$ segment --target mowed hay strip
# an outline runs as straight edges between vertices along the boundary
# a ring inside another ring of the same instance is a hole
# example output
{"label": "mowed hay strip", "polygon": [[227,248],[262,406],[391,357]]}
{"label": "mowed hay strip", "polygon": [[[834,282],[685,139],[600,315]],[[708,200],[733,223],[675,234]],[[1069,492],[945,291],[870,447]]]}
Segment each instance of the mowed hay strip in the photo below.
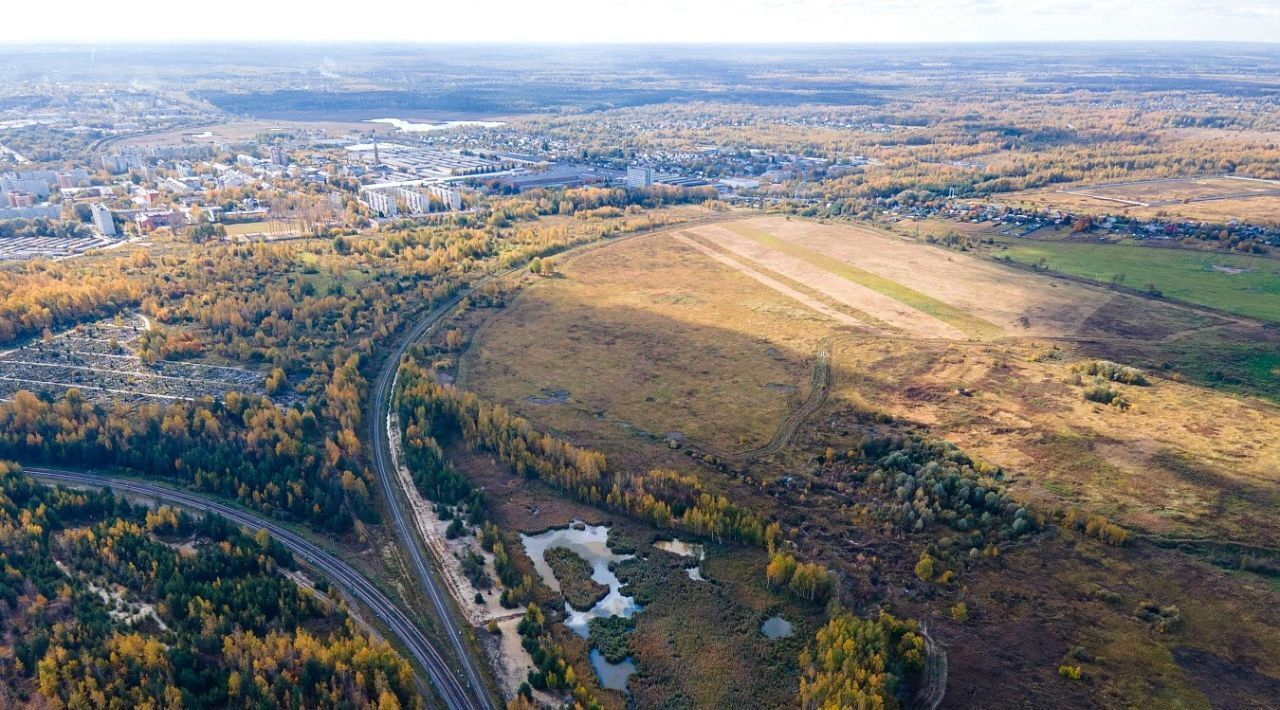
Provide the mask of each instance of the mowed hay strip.
{"label": "mowed hay strip", "polygon": [[852,282],[875,291],[957,328],[972,338],[985,339],[997,338],[1006,334],[998,326],[951,305],[872,272],[857,267],[824,254],[784,240],[767,232],[743,223],[736,222],[722,225],[733,232],[792,257],[800,259]]}

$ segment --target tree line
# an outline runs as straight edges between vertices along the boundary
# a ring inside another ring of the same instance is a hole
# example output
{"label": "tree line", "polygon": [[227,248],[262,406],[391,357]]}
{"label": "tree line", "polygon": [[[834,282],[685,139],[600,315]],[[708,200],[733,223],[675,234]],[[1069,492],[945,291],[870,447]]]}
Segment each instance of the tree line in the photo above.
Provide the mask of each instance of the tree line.
{"label": "tree line", "polygon": [[[278,407],[263,397],[230,393],[222,400],[207,399],[168,405],[108,405],[90,402],[73,388],[57,399],[44,399],[24,390],[16,393],[12,401],[0,403],[0,456],[22,460],[90,467],[110,467],[140,472],[234,499],[254,509],[339,534],[352,528],[353,516],[370,515],[368,484],[359,464],[360,442],[356,435],[361,391],[350,379],[358,376],[351,361],[336,371],[334,399],[345,403],[320,412]],[[335,433],[325,436],[326,420]]]}
{"label": "tree line", "polygon": [[451,385],[441,383],[411,356],[401,363],[394,401],[407,439],[410,431],[422,461],[441,473],[423,474],[450,491],[455,481],[440,457],[441,444],[457,441],[492,453],[509,466],[515,475],[540,480],[583,502],[620,510],[664,528],[679,528],[720,541],[733,541],[763,546],[770,526],[758,515],[720,495],[705,491],[694,477],[660,469],[638,474],[610,469],[603,453],[579,447],[536,430],[527,420],[513,414],[503,406],[484,402],[474,394],[461,392]]}

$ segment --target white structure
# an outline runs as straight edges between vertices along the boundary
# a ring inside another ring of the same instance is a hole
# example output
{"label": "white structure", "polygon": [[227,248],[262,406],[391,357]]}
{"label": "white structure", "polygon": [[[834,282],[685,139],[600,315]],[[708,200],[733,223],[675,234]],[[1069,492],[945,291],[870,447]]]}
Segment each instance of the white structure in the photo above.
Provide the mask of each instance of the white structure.
{"label": "white structure", "polygon": [[[365,194],[384,194],[402,203],[407,213],[414,215],[426,214],[432,212],[433,200],[439,200],[444,211],[459,211],[462,207],[461,195],[458,190],[441,184],[430,184],[421,186],[366,188]],[[372,208],[381,212],[367,197],[365,201]]]}
{"label": "white structure", "polygon": [[61,212],[59,205],[42,204],[28,207],[6,207],[0,206],[0,220],[17,219],[35,219],[40,218],[54,220],[60,218]]}
{"label": "white structure", "polygon": [[90,204],[91,213],[93,222],[101,234],[105,236],[115,236],[116,232],[113,215],[107,207],[101,203],[96,202]]}
{"label": "white structure", "polygon": [[191,194],[192,189],[189,185],[175,178],[163,178],[159,183],[159,187],[180,196]]}
{"label": "white structure", "polygon": [[399,196],[403,201],[407,210],[411,214],[423,214],[430,211],[430,199],[428,195],[410,188],[403,188],[398,190]]}
{"label": "white structure", "polygon": [[443,185],[429,185],[427,189],[431,195],[436,197],[441,200],[447,210],[454,211],[458,211],[462,209],[461,195],[459,190]]}
{"label": "white structure", "polygon": [[626,186],[630,188],[641,188],[653,185],[653,173],[652,168],[640,166],[629,166],[627,170],[625,181]]}
{"label": "white structure", "polygon": [[9,174],[0,177],[0,192],[26,192],[42,199],[50,194],[51,188],[48,181],[38,177],[25,177]]}
{"label": "white structure", "polygon": [[362,201],[374,212],[383,217],[393,217],[398,214],[397,197],[395,193],[389,194],[372,190],[365,190],[362,194]]}

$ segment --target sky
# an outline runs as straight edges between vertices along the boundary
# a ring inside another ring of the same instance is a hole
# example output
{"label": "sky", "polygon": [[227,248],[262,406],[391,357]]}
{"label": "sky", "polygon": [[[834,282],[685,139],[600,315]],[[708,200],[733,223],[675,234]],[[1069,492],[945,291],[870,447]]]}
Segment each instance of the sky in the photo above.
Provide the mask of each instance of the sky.
{"label": "sky", "polygon": [[221,0],[197,3],[186,0],[60,0],[54,4],[16,0],[5,8],[0,26],[0,43],[52,42],[219,41],[570,42],[595,43],[654,42],[858,42],[1093,41],[1120,40],[1280,41],[1280,0],[643,0],[377,0],[365,3],[342,0]]}

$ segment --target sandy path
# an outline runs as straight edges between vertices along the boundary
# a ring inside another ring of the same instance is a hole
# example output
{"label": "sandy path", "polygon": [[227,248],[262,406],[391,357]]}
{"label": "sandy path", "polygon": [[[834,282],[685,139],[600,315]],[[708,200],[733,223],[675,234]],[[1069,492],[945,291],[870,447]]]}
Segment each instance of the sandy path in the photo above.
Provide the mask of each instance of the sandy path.
{"label": "sandy path", "polygon": [[[403,453],[397,413],[393,410],[389,413],[387,423],[393,464],[399,484],[410,504],[413,521],[435,560],[439,562],[446,588],[470,623],[482,638],[482,645],[500,683],[504,698],[512,698],[534,664],[531,657],[522,647],[516,626],[523,615],[523,609],[506,609],[499,604],[497,576],[493,566],[493,554],[484,551],[473,537],[467,536],[448,541],[445,532],[449,523],[439,520],[432,509],[431,503],[418,492],[408,468],[401,463]],[[456,553],[472,550],[484,557],[486,569],[496,586],[483,596],[484,605],[476,605],[474,598],[477,591],[466,576]],[[491,621],[497,622],[500,633],[499,638],[483,640],[491,635],[483,627]]]}

